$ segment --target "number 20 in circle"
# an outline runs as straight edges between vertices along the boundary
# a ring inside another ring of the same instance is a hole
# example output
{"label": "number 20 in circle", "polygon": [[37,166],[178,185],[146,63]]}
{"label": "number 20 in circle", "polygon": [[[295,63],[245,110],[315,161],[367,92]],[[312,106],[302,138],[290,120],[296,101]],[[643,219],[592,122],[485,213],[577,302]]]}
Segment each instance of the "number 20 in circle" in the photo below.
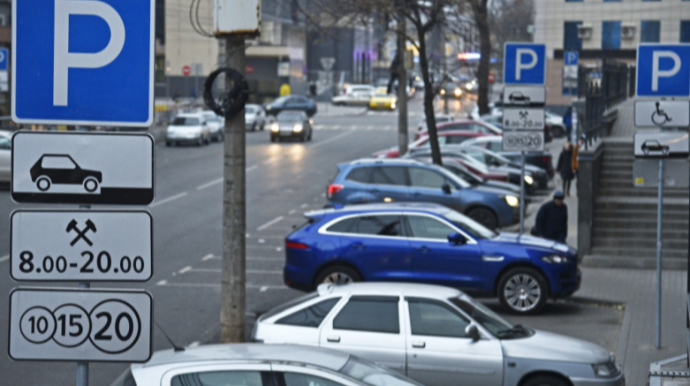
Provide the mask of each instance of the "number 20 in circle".
{"label": "number 20 in circle", "polygon": [[110,299],[102,302],[95,306],[89,315],[91,327],[91,331],[89,335],[89,339],[94,346],[103,352],[114,354],[125,352],[131,348],[138,341],[141,330],[141,321],[139,316],[135,309],[127,303],[117,299]]}

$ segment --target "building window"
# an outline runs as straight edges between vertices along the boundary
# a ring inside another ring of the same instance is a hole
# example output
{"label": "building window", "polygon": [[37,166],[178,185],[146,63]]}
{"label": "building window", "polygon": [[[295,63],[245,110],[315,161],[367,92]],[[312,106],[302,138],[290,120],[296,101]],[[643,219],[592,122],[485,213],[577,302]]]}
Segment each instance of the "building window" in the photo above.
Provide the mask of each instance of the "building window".
{"label": "building window", "polygon": [[682,22],[681,20],[680,37],[680,42],[683,43],[690,43],[690,20],[683,20]]}
{"label": "building window", "polygon": [[563,47],[564,51],[577,51],[581,50],[582,46],[582,40],[578,36],[578,26],[583,23],[579,21],[576,22],[572,21],[565,21],[564,24],[564,36]]}
{"label": "building window", "polygon": [[609,50],[620,49],[621,43],[621,21],[604,21],[602,24],[602,49]]}
{"label": "building window", "polygon": [[660,42],[660,21],[649,21],[644,20],[641,22],[641,26],[640,43],[656,43]]}

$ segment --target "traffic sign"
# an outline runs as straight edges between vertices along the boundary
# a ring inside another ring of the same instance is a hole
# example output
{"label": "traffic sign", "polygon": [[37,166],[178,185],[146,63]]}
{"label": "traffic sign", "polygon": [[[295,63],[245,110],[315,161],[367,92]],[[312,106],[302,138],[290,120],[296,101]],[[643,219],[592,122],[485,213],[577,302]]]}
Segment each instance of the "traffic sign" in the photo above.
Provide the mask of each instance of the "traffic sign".
{"label": "traffic sign", "polygon": [[635,126],[644,128],[645,127],[686,127],[690,126],[690,101],[686,100],[672,101],[647,101],[637,100],[634,105],[635,111]]}
{"label": "traffic sign", "polygon": [[153,271],[153,219],[147,211],[119,211],[83,210],[79,211],[59,210],[17,210],[11,214],[10,259],[10,273],[13,280],[44,281],[146,281],[151,278]]}
{"label": "traffic sign", "polygon": [[539,130],[543,132],[544,128],[544,110],[540,108],[505,108],[503,112],[503,127],[505,131],[512,130]]}
{"label": "traffic sign", "polygon": [[322,66],[325,71],[331,71],[336,61],[335,57],[323,57],[319,59]]}
{"label": "traffic sign", "polygon": [[255,70],[255,67],[253,65],[249,64],[248,63],[245,67],[245,71],[246,75],[250,75],[254,74]]}
{"label": "traffic sign", "polygon": [[529,84],[542,85],[545,83],[546,69],[546,47],[544,44],[522,43],[506,43],[504,51],[504,84]]}
{"label": "traffic sign", "polygon": [[642,44],[638,45],[637,62],[637,96],[671,96],[686,97],[690,96],[690,44]]}
{"label": "traffic sign", "polygon": [[73,361],[144,362],[150,358],[152,351],[152,320],[153,300],[148,292],[140,291],[51,288],[20,288],[13,289],[10,295],[9,356],[15,360]]}
{"label": "traffic sign", "polygon": [[7,71],[8,69],[9,50],[6,48],[0,48],[0,71]]}
{"label": "traffic sign", "polygon": [[579,57],[579,52],[577,51],[566,51],[564,54],[564,65],[569,66],[574,66],[578,65]]}
{"label": "traffic sign", "polygon": [[634,154],[636,158],[664,158],[668,157],[679,158],[687,158],[690,153],[689,133],[685,131],[670,132],[652,131],[640,131],[635,134],[634,139]]}
{"label": "traffic sign", "polygon": [[192,71],[191,67],[192,66],[186,65],[182,67],[182,73],[184,76],[188,76],[191,75]]}
{"label": "traffic sign", "polygon": [[149,126],[153,123],[154,90],[153,85],[154,59],[155,0],[104,0],[62,1],[48,0],[18,1],[13,2],[12,62],[12,118],[14,122],[74,125]]}
{"label": "traffic sign", "polygon": [[535,86],[510,86],[506,85],[504,88],[503,97],[503,102],[504,106],[543,106],[545,103],[545,88],[541,86],[533,87]]}
{"label": "traffic sign", "polygon": [[19,131],[12,136],[12,197],[16,202],[145,205],[152,202],[154,195],[154,140],[150,135],[134,133],[59,133]]}
{"label": "traffic sign", "polygon": [[512,151],[544,151],[544,131],[505,131],[503,134],[503,141],[502,139],[503,151],[507,152]]}

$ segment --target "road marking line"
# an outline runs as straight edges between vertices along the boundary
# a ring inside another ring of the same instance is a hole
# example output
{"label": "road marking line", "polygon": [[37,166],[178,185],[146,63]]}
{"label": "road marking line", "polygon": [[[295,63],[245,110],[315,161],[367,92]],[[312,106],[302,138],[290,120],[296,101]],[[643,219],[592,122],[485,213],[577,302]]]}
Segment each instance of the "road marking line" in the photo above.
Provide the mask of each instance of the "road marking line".
{"label": "road marking line", "polygon": [[267,286],[263,286],[260,288],[260,292],[265,292],[268,288]]}
{"label": "road marking line", "polygon": [[149,208],[157,207],[158,206],[179,199],[188,195],[188,193],[186,192],[182,192],[182,193],[175,195],[159,201],[153,203],[149,205]]}
{"label": "road marking line", "polygon": [[305,208],[309,205],[306,203],[305,203],[301,205],[300,208]]}
{"label": "road marking line", "polygon": [[215,185],[223,182],[223,178],[219,178],[208,183],[201,185],[196,188],[198,190],[202,190]]}
{"label": "road marking line", "polygon": [[206,261],[214,258],[216,256],[213,254],[209,254],[205,256],[200,260],[205,261]]}
{"label": "road marking line", "polygon": [[338,130],[342,127],[339,125],[334,125],[336,126],[333,126],[330,128],[334,130]]}
{"label": "road marking line", "polygon": [[156,283],[157,286],[162,286],[167,284],[167,280],[162,280]]}
{"label": "road marking line", "polygon": [[374,126],[369,126],[365,129],[368,131],[374,130]]}
{"label": "road marking line", "polygon": [[9,259],[9,255],[4,255],[6,256],[0,257],[0,262],[3,262]]}
{"label": "road marking line", "polygon": [[345,136],[352,134],[352,131],[347,131],[349,132],[346,132],[326,140],[322,141],[310,146],[311,149],[321,146],[328,143],[339,139]]}
{"label": "road marking line", "polygon": [[180,274],[183,274],[187,272],[192,270],[192,267],[191,266],[187,266],[177,272]]}
{"label": "road marking line", "polygon": [[282,216],[278,216],[278,217],[262,225],[257,228],[257,231],[260,231],[269,227],[282,220],[283,220],[284,217]]}
{"label": "road marking line", "polygon": [[295,213],[297,211],[294,209],[291,210],[287,213],[290,215]]}
{"label": "road marking line", "polygon": [[197,268],[193,268],[195,269],[190,269],[191,272],[211,273],[220,273],[223,271],[220,269],[215,269]]}
{"label": "road marking line", "polygon": [[357,130],[358,126],[354,125],[352,125],[348,128],[351,130]]}
{"label": "road marking line", "polygon": [[254,166],[247,167],[245,171],[248,172],[254,170],[258,168],[258,165],[252,165]]}
{"label": "road marking line", "polygon": [[191,343],[187,346],[190,348],[196,347],[200,345],[200,342],[199,341],[195,341]]}

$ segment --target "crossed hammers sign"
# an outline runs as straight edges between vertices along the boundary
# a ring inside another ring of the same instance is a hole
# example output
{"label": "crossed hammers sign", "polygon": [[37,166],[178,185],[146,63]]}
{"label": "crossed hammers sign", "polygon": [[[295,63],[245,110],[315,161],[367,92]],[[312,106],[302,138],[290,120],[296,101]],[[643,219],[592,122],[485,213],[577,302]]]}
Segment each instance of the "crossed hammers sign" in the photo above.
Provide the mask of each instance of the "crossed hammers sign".
{"label": "crossed hammers sign", "polygon": [[72,231],[76,232],[78,236],[76,236],[69,245],[74,246],[79,240],[83,240],[90,246],[94,246],[90,239],[85,235],[89,230],[96,234],[96,227],[94,223],[89,219],[85,222],[85,227],[80,230],[77,226],[78,222],[74,219],[67,225],[66,232],[69,233]]}

